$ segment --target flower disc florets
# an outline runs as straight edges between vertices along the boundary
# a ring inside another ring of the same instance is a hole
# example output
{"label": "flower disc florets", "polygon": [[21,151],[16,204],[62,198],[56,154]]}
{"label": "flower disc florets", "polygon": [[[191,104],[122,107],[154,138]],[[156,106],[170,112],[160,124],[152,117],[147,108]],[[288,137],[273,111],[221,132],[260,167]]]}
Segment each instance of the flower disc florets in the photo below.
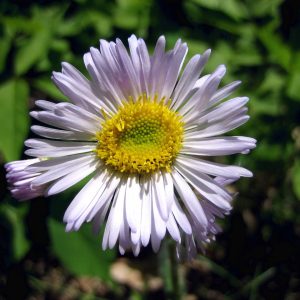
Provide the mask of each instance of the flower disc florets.
{"label": "flower disc florets", "polygon": [[116,114],[105,121],[100,132],[96,135],[98,142],[97,150],[97,155],[109,166],[120,172],[141,174],[153,172],[159,169],[170,171],[171,166],[181,147],[183,136],[183,124],[180,117],[177,113],[170,110],[168,106],[164,104],[164,98],[159,102],[150,99],[143,95],[135,102],[131,101],[120,108]]}

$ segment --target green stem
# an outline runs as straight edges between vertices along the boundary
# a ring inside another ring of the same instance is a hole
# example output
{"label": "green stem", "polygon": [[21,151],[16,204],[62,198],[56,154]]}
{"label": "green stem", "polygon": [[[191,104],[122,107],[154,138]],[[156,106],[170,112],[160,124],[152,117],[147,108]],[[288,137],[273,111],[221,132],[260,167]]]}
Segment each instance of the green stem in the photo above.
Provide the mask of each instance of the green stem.
{"label": "green stem", "polygon": [[174,242],[172,241],[168,241],[168,250],[170,265],[170,274],[172,285],[172,299],[177,300],[181,300],[182,297],[181,292],[180,286],[181,286],[179,270],[179,264],[176,255],[176,247]]}
{"label": "green stem", "polygon": [[176,256],[176,246],[173,240],[166,239],[162,244],[162,246],[158,256],[159,268],[160,273],[164,281],[164,289],[168,300],[181,300],[184,292],[184,286],[183,281],[181,277],[181,273],[179,269],[179,263]]}

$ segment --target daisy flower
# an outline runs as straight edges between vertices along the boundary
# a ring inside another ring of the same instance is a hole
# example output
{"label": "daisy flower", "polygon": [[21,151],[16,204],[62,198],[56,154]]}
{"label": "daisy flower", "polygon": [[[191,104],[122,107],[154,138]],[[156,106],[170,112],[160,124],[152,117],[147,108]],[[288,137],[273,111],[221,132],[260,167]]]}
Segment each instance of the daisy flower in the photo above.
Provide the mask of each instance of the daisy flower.
{"label": "daisy flower", "polygon": [[40,196],[48,196],[60,193],[88,176],[91,178],[69,205],[64,216],[67,231],[78,230],[84,222],[92,222],[96,232],[105,222],[105,229],[102,243],[103,249],[112,248],[118,243],[120,254],[130,249],[137,256],[142,246],[152,245],[153,251],[157,251],[167,233],[178,243],[178,255],[184,248],[189,258],[195,256],[198,248],[202,249],[205,243],[210,242],[220,229],[215,221],[216,217],[222,217],[230,212],[233,195],[226,190],[226,185],[242,177],[251,177],[252,173],[244,168],[212,162],[208,157],[229,155],[239,153],[245,154],[255,147],[255,139],[241,136],[223,136],[228,132],[245,123],[249,118],[246,106],[248,97],[239,97],[225,100],[240,85],[239,81],[218,88],[227,68],[221,64],[213,73],[199,77],[210,55],[210,50],[195,56],[182,68],[188,49],[187,44],[178,39],[172,51],[165,51],[166,40],[162,35],[157,41],[154,51],[151,56],[143,39],[137,39],[133,34],[129,39],[129,52],[118,38],[115,42],[100,41],[100,49],[92,48],[84,56],[84,61],[90,80],[70,64],[62,62],[62,72],[53,72],[53,82],[71,102],[55,103],[43,100],[35,101],[40,110],[30,112],[31,116],[47,126],[33,125],[31,130],[42,138],[27,139],[25,154],[35,158],[7,163],[7,177],[12,195],[17,199],[25,200]]}

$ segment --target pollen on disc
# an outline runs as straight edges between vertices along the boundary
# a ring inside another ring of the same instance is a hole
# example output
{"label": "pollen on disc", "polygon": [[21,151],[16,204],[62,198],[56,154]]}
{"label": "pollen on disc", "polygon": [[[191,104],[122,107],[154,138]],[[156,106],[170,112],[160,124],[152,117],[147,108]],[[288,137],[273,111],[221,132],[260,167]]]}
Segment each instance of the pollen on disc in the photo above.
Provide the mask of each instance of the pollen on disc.
{"label": "pollen on disc", "polygon": [[145,96],[141,96],[136,102],[131,101],[123,105],[115,115],[105,121],[102,126],[102,130],[98,132],[96,136],[98,141],[96,152],[98,157],[107,165],[118,171],[123,172],[136,174],[151,173],[161,169],[169,171],[182,145],[183,133],[183,123],[180,116],[162,102],[152,101]]}

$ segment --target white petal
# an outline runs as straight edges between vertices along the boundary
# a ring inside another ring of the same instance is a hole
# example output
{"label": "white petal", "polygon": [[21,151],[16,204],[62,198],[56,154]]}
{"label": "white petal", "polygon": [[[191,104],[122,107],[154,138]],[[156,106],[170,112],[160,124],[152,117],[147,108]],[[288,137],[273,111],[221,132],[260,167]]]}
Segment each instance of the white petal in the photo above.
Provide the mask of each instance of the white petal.
{"label": "white petal", "polygon": [[123,218],[124,222],[122,222],[120,227],[119,244],[119,250],[121,254],[124,254],[126,250],[130,248],[131,245],[130,240],[130,230],[127,221],[125,213],[125,210],[123,210],[124,212]]}
{"label": "white petal", "polygon": [[130,53],[131,58],[133,66],[138,74],[140,73],[140,62],[138,52],[137,50],[138,46],[138,42],[137,38],[133,33],[128,39],[128,41]]}
{"label": "white petal", "polygon": [[252,177],[252,173],[246,169],[238,166],[229,166],[221,164],[203,160],[183,155],[179,155],[176,160],[177,163],[183,165],[190,170],[196,169],[200,172],[211,175],[218,176],[222,176],[230,178],[236,178],[241,176],[248,177]]}
{"label": "white petal", "polygon": [[[151,223],[154,225],[154,229],[157,237],[161,240],[164,238],[166,231],[166,223],[162,218],[161,214],[159,210],[159,199],[157,194],[156,193],[155,184],[157,183],[153,180],[152,182],[151,180],[151,190],[152,210],[152,219]],[[151,234],[153,233],[152,231]]]}
{"label": "white petal", "polygon": [[76,163],[77,159],[81,160],[84,157],[88,157],[95,156],[88,153],[89,154],[83,154],[73,155],[44,160],[36,159],[36,163],[30,164],[32,165],[27,166],[25,170],[29,172],[41,172],[46,171],[50,169],[52,170],[56,168],[67,167],[71,164],[71,166],[75,160]]}
{"label": "white petal", "polygon": [[194,112],[200,113],[208,107],[209,101],[215,92],[221,80],[224,75],[226,70],[224,65],[220,65],[215,71],[203,84],[189,100],[186,105],[179,109],[180,114],[183,116],[183,120],[188,123],[192,123],[197,117]]}
{"label": "white petal", "polygon": [[97,194],[101,189],[106,181],[108,177],[106,172],[102,172],[100,169],[81,190],[76,196],[68,207],[64,215],[64,222],[69,222],[73,221],[74,222],[87,208],[94,200]]}
{"label": "white petal", "polygon": [[93,60],[91,53],[86,53],[83,58],[84,60],[85,65],[89,73],[92,78],[92,80],[90,84],[94,94],[100,99],[101,99],[101,105],[102,107],[107,113],[112,114],[117,112],[116,101],[112,101],[113,97],[109,89],[107,91],[103,82],[102,77],[98,71],[98,70]]}
{"label": "white petal", "polygon": [[212,156],[221,155],[228,155],[238,153],[242,153],[247,150],[255,148],[255,140],[253,139],[243,137],[239,137],[222,137],[208,138],[204,138],[200,141],[194,142],[184,142],[184,145],[180,152],[185,154],[196,155]]}
{"label": "white petal", "polygon": [[98,211],[93,220],[92,229],[94,235],[95,233],[95,235],[99,233],[102,223],[103,224],[107,214],[109,208],[111,203],[109,202],[111,201],[107,201],[103,207]]}
{"label": "white petal", "polygon": [[157,253],[160,247],[161,242],[161,238],[158,235],[156,231],[155,225],[152,221],[151,226],[151,245],[154,252]]}
{"label": "white petal", "polygon": [[98,113],[97,115],[82,108],[71,103],[63,102],[62,103],[58,103],[54,108],[54,113],[59,116],[64,116],[69,118],[72,117],[76,118],[81,121],[84,120],[85,122],[92,123],[96,129],[100,128],[99,127],[100,123],[104,121],[103,117]]}
{"label": "white petal", "polygon": [[[113,219],[114,213],[113,209],[110,209],[110,211],[107,219],[103,236],[102,243],[102,249],[105,250],[108,248],[109,240],[110,231],[111,225]],[[119,191],[119,189],[117,189],[113,197],[113,201],[112,206],[115,205],[116,199],[118,195]],[[97,212],[98,214],[98,211]]]}
{"label": "white petal", "polygon": [[171,106],[173,110],[177,110],[183,103],[184,100],[186,100],[186,97],[190,91],[194,86],[206,63],[209,57],[211,51],[207,50],[203,55],[197,55],[193,56],[186,66],[182,75],[174,91],[174,95],[172,97],[172,104]]}
{"label": "white petal", "polygon": [[172,212],[177,222],[182,229],[186,234],[192,234],[192,229],[187,217],[185,213],[182,209],[177,199],[175,197],[174,202],[172,208]]}
{"label": "white petal", "polygon": [[116,200],[114,204],[112,205],[110,214],[114,214],[112,216],[112,220],[110,226],[109,242],[108,243],[110,249],[112,249],[114,246],[118,238],[120,231],[121,223],[124,222],[124,215],[123,217],[124,211],[123,213],[125,199],[126,187],[126,180],[123,180],[123,181],[120,185],[118,194],[116,196]]}
{"label": "white petal", "polygon": [[140,241],[139,243],[135,244],[132,245],[132,249],[134,256],[138,256],[140,252],[141,245]]}
{"label": "white petal", "polygon": [[105,92],[109,92],[110,96],[112,102],[119,106],[122,105],[121,101],[127,97],[124,94],[119,85],[118,78],[120,74],[118,74],[112,70],[116,62],[111,53],[111,49],[110,45],[103,45],[103,49],[108,49],[105,53],[101,55],[98,49],[90,48],[90,52],[96,68],[100,78],[99,79],[102,85]]}
{"label": "white petal", "polygon": [[53,111],[56,105],[57,104],[49,101],[43,100],[36,100],[35,103],[35,105],[46,110]]}
{"label": "white petal", "polygon": [[221,176],[217,176],[219,177],[215,177],[214,179],[219,185],[224,186],[228,185],[236,181],[239,178],[225,178]]}
{"label": "white petal", "polygon": [[159,173],[156,173],[152,178],[152,186],[154,190],[153,195],[154,198],[156,202],[158,210],[162,219],[166,222],[168,221],[169,215],[168,205],[165,192],[164,185],[164,180],[163,176]]}
{"label": "white petal", "polygon": [[29,149],[25,151],[25,154],[30,156],[45,157],[58,157],[67,155],[71,155],[93,151],[96,147],[96,143],[90,142],[70,142],[56,141],[44,139],[30,139],[25,142],[25,146],[31,147],[36,149]]}
{"label": "white petal", "polygon": [[249,116],[243,112],[239,115],[237,115],[233,118],[226,119],[214,124],[210,125],[209,125],[205,128],[200,130],[198,129],[197,131],[197,126],[193,128],[191,127],[186,129],[187,131],[186,135],[187,137],[187,141],[192,139],[195,140],[199,140],[207,137],[211,137],[223,134],[228,132],[234,129],[239,127],[245,123],[249,120]]}
{"label": "white petal", "polygon": [[96,161],[92,163],[86,166],[85,166],[81,169],[71,173],[60,179],[51,184],[49,188],[45,191],[45,195],[48,196],[56,194],[63,191],[77,183],[90,174],[95,171],[98,166],[97,161]]}
{"label": "white petal", "polygon": [[55,141],[47,139],[27,139],[24,144],[28,147],[35,148],[54,148],[54,149],[58,148],[62,148],[71,147],[71,148],[76,147],[85,147],[90,148],[88,147],[93,146],[97,143],[91,142],[72,142],[66,141],[68,142],[62,141]]}
{"label": "white petal", "polygon": [[62,62],[62,73],[73,79],[75,81],[79,83],[85,87],[88,88],[90,87],[89,82],[83,74],[73,66],[70,64],[66,62]]}
{"label": "white petal", "polygon": [[175,53],[175,50],[172,58],[169,64],[167,73],[165,78],[163,79],[165,80],[163,88],[161,92],[161,97],[166,97],[167,101],[171,96],[172,92],[173,91],[179,75],[183,62],[188,50],[187,45],[183,42]]}
{"label": "white petal", "polygon": [[34,164],[40,161],[40,159],[37,158],[33,159],[19,160],[6,163],[4,166],[7,172],[15,171],[14,172],[25,170],[24,169],[30,165]]}
{"label": "white petal", "polygon": [[203,201],[203,206],[208,216],[209,220],[211,223],[215,222],[215,216],[219,217],[220,218],[224,218],[224,216],[228,214],[228,211],[225,211],[219,207],[208,201]]}
{"label": "white petal", "polygon": [[225,210],[230,210],[231,208],[229,201],[231,201],[232,197],[229,193],[210,178],[206,175],[199,172],[195,173],[188,171],[181,166],[177,166],[176,168],[185,178],[193,187],[196,190],[204,197],[219,207]]}
{"label": "white petal", "polygon": [[238,97],[229,100],[217,106],[215,106],[203,112],[203,116],[199,116],[197,120],[198,125],[199,124],[204,123],[209,123],[206,125],[209,125],[217,122],[221,122],[225,120],[225,119],[236,118],[242,111],[247,112],[243,106],[249,101],[249,97]]}
{"label": "white petal", "polygon": [[151,67],[149,77],[149,95],[152,99],[156,93],[157,94],[158,94],[157,90],[157,86],[160,80],[161,76],[157,76],[163,74],[162,76],[164,76],[165,72],[162,68],[163,64],[163,57],[165,57],[164,53],[166,41],[164,36],[160,36],[156,44],[153,55],[150,60],[151,64]]}
{"label": "white petal", "polygon": [[141,218],[142,202],[140,185],[136,176],[132,177],[129,177],[127,181],[126,198],[125,204],[127,221],[131,231],[136,232],[138,231],[138,227],[140,227]]}
{"label": "white petal", "polygon": [[87,222],[91,221],[97,213],[103,206],[108,201],[110,201],[115,192],[119,190],[118,189],[121,179],[120,175],[116,174],[117,173],[112,173],[108,180],[104,183],[104,192],[101,188],[101,190],[97,195],[97,201],[90,211],[87,217]]}
{"label": "white petal", "polygon": [[192,122],[185,123],[185,127],[187,131],[186,137],[190,136],[190,132],[193,133],[196,131],[201,134],[210,134],[210,133],[215,135],[214,131],[226,132],[233,129],[237,126],[239,126],[246,122],[250,118],[246,115],[247,113],[247,108],[243,107],[247,102],[248,98],[246,97],[239,97],[227,101],[215,107],[212,107],[203,111],[199,114],[196,110],[190,117],[190,121],[196,116],[197,118]]}
{"label": "white petal", "polygon": [[140,74],[141,90],[147,93],[148,96],[149,94],[149,86],[148,88],[150,70],[151,68],[150,59],[146,44],[145,44],[144,40],[140,39],[138,41],[138,49],[137,49],[140,61],[141,69]]}
{"label": "white petal", "polygon": [[210,101],[210,105],[213,105],[223,99],[229,96],[241,83],[241,81],[235,81],[223,87],[216,92],[213,96]]}
{"label": "white petal", "polygon": [[70,173],[74,172],[83,168],[96,162],[99,162],[92,156],[85,156],[80,158],[73,161],[69,161],[49,170],[41,175],[37,176],[32,182],[32,187],[45,184],[54,180],[62,177]]}
{"label": "white petal", "polygon": [[96,111],[101,108],[99,100],[93,93],[90,87],[86,83],[85,79],[79,82],[73,78],[65,74],[58,72],[53,72],[52,79],[54,82],[64,95],[68,97],[73,103],[90,111]]}
{"label": "white petal", "polygon": [[[143,245],[143,246],[147,246],[149,242],[151,230],[152,210],[152,203],[151,205],[152,200],[150,197],[150,190],[147,194],[146,189],[147,188],[143,188],[142,191],[143,191],[142,200],[142,209],[141,228],[141,241]],[[141,184],[145,185],[148,184],[143,181],[145,181],[142,177],[142,182]]]}
{"label": "white petal", "polygon": [[206,191],[211,190],[212,192],[217,194],[221,196],[228,201],[232,200],[231,194],[226,191],[223,187],[217,184],[217,182],[207,175],[203,173],[199,170],[195,168],[188,168],[182,165],[180,165],[176,164],[176,169],[180,170],[181,175],[183,173],[187,176],[186,178],[191,184],[198,185],[200,189],[203,185],[207,188]]}
{"label": "white petal", "polygon": [[67,130],[76,131],[92,134],[94,134],[98,131],[99,127],[95,127],[95,124],[91,124],[83,120],[78,121],[78,119],[73,116],[65,117],[56,115],[54,112],[44,111],[30,111],[30,116],[38,120],[39,121],[54,127],[63,129]]}
{"label": "white petal", "polygon": [[190,214],[190,215],[202,225],[203,229],[206,228],[208,222],[207,221],[205,214],[201,205],[195,194],[190,187],[182,177],[177,171],[172,172],[172,176],[174,180],[174,184],[177,191],[179,195],[184,203]]}
{"label": "white petal", "polygon": [[180,243],[181,241],[180,233],[178,227],[176,223],[173,215],[171,213],[169,219],[167,223],[167,227],[168,231],[172,237],[175,241]]}
{"label": "white petal", "polygon": [[134,99],[137,99],[140,94],[142,93],[138,80],[137,75],[133,66],[132,62],[124,45],[118,38],[116,41],[116,47],[117,53],[119,56],[119,61],[122,68],[122,72],[124,75],[122,82],[122,86],[125,82],[125,78],[129,78],[128,79],[124,87],[124,92],[126,91],[127,98],[129,96],[133,96]]}
{"label": "white petal", "polygon": [[195,84],[193,89],[198,90],[202,88],[208,79],[210,79],[212,74],[207,74],[203,76],[198,79]]}
{"label": "white petal", "polygon": [[43,137],[53,139],[68,140],[89,141],[95,139],[95,135],[94,134],[79,132],[70,131],[66,130],[61,130],[37,125],[33,125],[32,127],[31,125],[31,129],[34,133]]}
{"label": "white petal", "polygon": [[162,172],[164,188],[165,192],[165,197],[167,205],[167,214],[169,215],[171,211],[173,205],[175,194],[174,196],[174,191],[173,180],[171,174],[167,172]]}

